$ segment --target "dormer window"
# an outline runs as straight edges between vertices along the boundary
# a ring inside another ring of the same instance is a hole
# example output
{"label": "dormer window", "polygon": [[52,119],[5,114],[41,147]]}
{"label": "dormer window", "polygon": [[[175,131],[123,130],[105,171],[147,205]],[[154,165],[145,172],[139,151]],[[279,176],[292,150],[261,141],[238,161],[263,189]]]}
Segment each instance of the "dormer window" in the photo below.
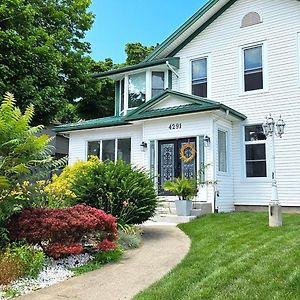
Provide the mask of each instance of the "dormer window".
{"label": "dormer window", "polygon": [[134,74],[128,76],[128,108],[134,108],[139,106],[145,102],[146,100],[146,73],[144,72],[142,73]]}

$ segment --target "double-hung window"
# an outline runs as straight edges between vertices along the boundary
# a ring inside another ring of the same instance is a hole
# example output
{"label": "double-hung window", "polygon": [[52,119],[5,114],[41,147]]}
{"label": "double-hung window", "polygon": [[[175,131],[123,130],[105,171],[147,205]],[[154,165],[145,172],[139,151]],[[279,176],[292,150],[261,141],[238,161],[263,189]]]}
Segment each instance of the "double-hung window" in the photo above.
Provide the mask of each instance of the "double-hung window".
{"label": "double-hung window", "polygon": [[251,126],[245,126],[245,147],[246,169],[246,178],[261,177],[267,177],[267,172],[266,149],[266,137],[263,132],[263,129],[261,125],[255,125]]}
{"label": "double-hung window", "polygon": [[243,58],[244,66],[243,75],[244,83],[243,88],[244,86],[244,92],[256,90],[260,90],[264,88],[264,84],[263,55],[263,46],[261,45],[251,47],[243,48]]}
{"label": "double-hung window", "polygon": [[200,59],[194,60],[191,62],[192,66],[192,94],[198,96],[207,98],[207,85],[208,79],[207,62],[207,58],[202,58]]}
{"label": "double-hung window", "polygon": [[152,89],[151,96],[152,98],[160,94],[164,91],[165,79],[165,73],[163,72],[159,72],[155,71],[157,72],[152,72]]}

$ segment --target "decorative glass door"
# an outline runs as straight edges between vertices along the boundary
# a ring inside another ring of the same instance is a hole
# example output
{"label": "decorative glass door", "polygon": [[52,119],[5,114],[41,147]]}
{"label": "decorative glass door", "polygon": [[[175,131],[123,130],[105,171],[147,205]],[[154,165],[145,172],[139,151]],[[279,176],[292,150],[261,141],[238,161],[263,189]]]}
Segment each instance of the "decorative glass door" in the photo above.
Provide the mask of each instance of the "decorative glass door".
{"label": "decorative glass door", "polygon": [[183,177],[188,178],[197,177],[196,146],[196,138],[184,138],[186,139],[167,140],[158,142],[158,170],[159,180],[158,178],[160,194],[167,194],[163,191],[162,187],[165,181],[171,181],[178,177],[185,176]]}

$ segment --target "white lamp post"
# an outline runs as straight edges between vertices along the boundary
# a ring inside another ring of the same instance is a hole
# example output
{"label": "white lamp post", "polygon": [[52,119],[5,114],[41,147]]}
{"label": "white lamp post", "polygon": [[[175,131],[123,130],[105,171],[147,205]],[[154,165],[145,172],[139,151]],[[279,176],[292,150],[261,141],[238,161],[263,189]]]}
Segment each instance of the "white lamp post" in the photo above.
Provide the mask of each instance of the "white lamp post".
{"label": "white lamp post", "polygon": [[269,206],[269,226],[273,227],[277,227],[282,226],[281,206],[278,198],[278,194],[276,177],[275,160],[275,148],[274,137],[277,136],[281,138],[284,133],[285,123],[280,117],[276,124],[273,118],[270,113],[270,116],[266,118],[262,125],[264,133],[267,138],[270,137],[272,140],[271,154],[272,164],[271,166],[272,170],[272,191],[271,200]]}

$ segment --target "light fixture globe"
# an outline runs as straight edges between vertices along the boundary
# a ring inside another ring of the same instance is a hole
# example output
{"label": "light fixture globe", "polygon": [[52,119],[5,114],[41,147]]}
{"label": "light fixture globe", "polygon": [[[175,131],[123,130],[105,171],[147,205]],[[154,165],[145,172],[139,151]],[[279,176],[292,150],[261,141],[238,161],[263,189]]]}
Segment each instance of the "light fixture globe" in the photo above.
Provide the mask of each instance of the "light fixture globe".
{"label": "light fixture globe", "polygon": [[284,133],[285,125],[285,123],[281,117],[280,115],[280,117],[276,124],[277,133],[280,138],[281,138]]}

